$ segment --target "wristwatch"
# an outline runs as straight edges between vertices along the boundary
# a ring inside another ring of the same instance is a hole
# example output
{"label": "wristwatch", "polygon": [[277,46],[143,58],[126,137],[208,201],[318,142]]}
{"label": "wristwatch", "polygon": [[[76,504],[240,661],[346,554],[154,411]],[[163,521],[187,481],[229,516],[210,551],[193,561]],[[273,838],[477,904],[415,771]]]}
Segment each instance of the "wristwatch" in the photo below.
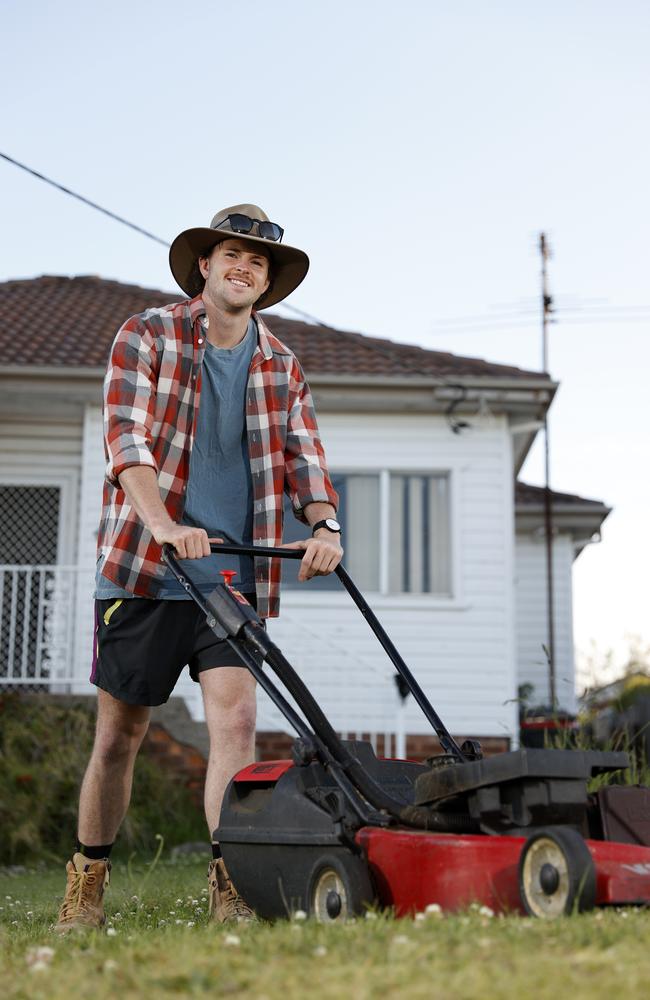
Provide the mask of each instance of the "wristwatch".
{"label": "wristwatch", "polygon": [[341,526],[336,519],[329,517],[316,522],[312,527],[312,537],[319,528],[325,528],[332,533],[341,533]]}

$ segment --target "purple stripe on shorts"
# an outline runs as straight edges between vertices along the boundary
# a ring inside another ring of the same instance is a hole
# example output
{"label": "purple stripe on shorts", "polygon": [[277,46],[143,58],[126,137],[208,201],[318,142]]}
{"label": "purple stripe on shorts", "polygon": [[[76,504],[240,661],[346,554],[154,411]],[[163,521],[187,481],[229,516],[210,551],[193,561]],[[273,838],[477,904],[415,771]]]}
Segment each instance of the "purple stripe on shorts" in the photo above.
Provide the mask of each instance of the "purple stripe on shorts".
{"label": "purple stripe on shorts", "polygon": [[98,653],[98,628],[99,624],[97,603],[95,601],[94,617],[95,627],[94,627],[93,650],[93,655],[89,681],[94,684],[97,667]]}

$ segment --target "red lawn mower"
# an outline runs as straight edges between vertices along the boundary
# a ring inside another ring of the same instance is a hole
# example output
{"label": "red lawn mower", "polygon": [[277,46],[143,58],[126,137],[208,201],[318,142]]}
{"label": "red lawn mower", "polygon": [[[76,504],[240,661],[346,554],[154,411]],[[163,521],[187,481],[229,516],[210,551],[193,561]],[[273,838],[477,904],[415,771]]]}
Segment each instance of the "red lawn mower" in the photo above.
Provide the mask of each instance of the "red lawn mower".
{"label": "red lawn mower", "polygon": [[[403,917],[437,903],[443,911],[455,911],[476,903],[501,913],[511,912],[549,918],[606,905],[650,904],[650,788],[609,784],[590,794],[586,785],[593,777],[626,769],[630,760],[624,752],[521,749],[484,758],[478,740],[457,744],[342,565],[335,572],[369,624],[437,735],[442,752],[423,763],[377,758],[369,742],[341,740],[300,677],[268,635],[254,609],[232,585],[221,584],[205,599],[167,545],[162,557],[191,598],[200,606],[215,634],[229,642],[297,734],[290,760],[254,763],[237,773],[228,786],[215,836],[236,889],[263,919],[281,918],[301,909],[322,922],[339,922],[371,907],[390,908]],[[300,559],[298,550],[213,544],[213,552]],[[252,654],[260,654],[298,706],[298,713]]]}

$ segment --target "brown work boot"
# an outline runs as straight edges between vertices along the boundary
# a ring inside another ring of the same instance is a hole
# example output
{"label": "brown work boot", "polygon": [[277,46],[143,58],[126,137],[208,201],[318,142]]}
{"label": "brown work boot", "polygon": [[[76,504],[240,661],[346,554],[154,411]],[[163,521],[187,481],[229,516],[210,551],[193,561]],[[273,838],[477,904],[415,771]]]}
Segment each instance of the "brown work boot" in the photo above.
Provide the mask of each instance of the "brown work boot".
{"label": "brown work boot", "polygon": [[103,927],[105,920],[103,901],[104,890],[108,886],[111,866],[109,859],[92,861],[79,853],[75,853],[72,860],[66,864],[67,882],[65,896],[59,914],[58,921],[54,928],[55,932],[63,934],[76,930],[97,929]]}
{"label": "brown work boot", "polygon": [[220,858],[211,861],[208,869],[209,891],[209,919],[222,923],[230,922],[243,923],[252,922],[255,918],[254,912],[237,892],[227,872],[224,861]]}

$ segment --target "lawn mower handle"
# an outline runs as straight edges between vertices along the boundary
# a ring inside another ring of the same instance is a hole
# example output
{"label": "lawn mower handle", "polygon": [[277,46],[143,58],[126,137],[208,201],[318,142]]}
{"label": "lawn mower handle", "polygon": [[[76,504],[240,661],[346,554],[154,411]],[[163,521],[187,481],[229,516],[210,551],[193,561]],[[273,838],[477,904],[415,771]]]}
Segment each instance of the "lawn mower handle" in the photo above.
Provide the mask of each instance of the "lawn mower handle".
{"label": "lawn mower handle", "polygon": [[[462,762],[468,759],[445,726],[412,673],[367,602],[343,566],[339,564],[334,571],[368,623],[399,674],[405,682],[410,692],[434,730],[445,753],[452,755]],[[210,547],[212,552],[223,554],[244,555],[259,557],[273,557],[298,560],[303,558],[304,550],[279,547],[245,546],[211,542]]]}

